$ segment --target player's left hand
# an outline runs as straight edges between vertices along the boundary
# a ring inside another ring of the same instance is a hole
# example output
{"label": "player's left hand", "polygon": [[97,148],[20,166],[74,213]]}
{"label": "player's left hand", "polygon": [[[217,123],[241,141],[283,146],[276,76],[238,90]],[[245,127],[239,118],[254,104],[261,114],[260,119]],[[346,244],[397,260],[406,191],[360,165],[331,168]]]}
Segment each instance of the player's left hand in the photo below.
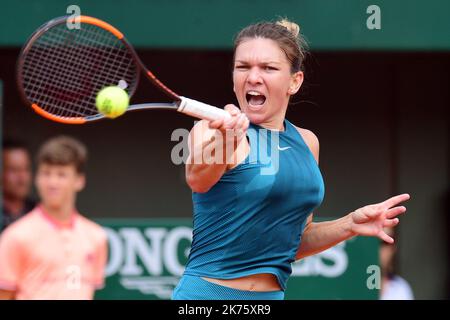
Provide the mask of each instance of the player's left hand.
{"label": "player's left hand", "polygon": [[409,199],[410,198],[409,194],[401,194],[377,204],[369,205],[362,207],[351,213],[351,231],[356,235],[371,236],[375,236],[388,243],[393,243],[395,240],[384,232],[383,228],[396,226],[399,222],[397,216],[407,211],[404,206],[396,206],[399,204]]}

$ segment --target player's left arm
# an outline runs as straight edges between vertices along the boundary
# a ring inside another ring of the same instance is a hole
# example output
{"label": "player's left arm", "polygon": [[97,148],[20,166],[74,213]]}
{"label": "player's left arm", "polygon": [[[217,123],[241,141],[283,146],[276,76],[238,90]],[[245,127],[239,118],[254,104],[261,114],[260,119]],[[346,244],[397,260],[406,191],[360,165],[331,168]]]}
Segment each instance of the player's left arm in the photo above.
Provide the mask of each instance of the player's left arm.
{"label": "player's left arm", "polygon": [[[316,254],[356,235],[375,236],[389,243],[395,242],[391,237],[386,234],[383,228],[388,227],[393,227],[399,223],[398,215],[405,212],[407,208],[396,205],[409,199],[409,194],[402,194],[393,197],[380,203],[365,206],[347,214],[343,217],[335,220],[317,223],[313,223],[313,214],[311,213],[307,220],[302,236],[300,245],[297,251],[295,259],[297,260],[308,256]],[[319,158],[319,142],[317,138],[311,131],[303,129],[298,129],[312,152],[317,162]]]}
{"label": "player's left arm", "polygon": [[301,240],[301,243],[297,251],[295,259],[298,260],[308,256],[316,254],[336,245],[337,244],[356,235],[352,230],[350,225],[349,214],[337,220],[314,223],[313,220],[313,216],[312,212],[308,218]]}

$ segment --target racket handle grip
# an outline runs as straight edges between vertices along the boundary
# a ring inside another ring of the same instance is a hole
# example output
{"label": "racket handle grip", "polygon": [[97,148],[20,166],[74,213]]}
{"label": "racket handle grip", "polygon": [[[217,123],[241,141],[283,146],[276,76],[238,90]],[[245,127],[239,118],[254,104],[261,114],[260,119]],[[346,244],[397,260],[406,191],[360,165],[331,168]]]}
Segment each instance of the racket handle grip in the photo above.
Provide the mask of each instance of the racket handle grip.
{"label": "racket handle grip", "polygon": [[184,97],[179,97],[181,98],[181,102],[177,111],[197,118],[213,121],[224,117],[225,119],[231,117],[231,116],[227,111],[195,100]]}

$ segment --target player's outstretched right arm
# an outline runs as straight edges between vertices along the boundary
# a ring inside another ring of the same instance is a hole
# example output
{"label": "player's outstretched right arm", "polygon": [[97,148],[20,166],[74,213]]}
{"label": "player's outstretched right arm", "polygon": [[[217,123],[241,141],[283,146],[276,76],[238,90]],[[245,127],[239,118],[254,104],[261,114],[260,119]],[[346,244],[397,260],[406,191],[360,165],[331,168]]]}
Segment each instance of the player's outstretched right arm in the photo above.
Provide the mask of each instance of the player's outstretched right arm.
{"label": "player's outstretched right arm", "polygon": [[186,180],[192,191],[201,193],[206,192],[220,179],[227,169],[235,166],[235,162],[241,157],[236,156],[236,151],[243,141],[250,122],[247,118],[235,105],[226,105],[225,110],[229,112],[232,117],[227,120],[221,119],[210,122],[205,120],[199,121],[192,129],[189,136],[189,155],[186,165]]}

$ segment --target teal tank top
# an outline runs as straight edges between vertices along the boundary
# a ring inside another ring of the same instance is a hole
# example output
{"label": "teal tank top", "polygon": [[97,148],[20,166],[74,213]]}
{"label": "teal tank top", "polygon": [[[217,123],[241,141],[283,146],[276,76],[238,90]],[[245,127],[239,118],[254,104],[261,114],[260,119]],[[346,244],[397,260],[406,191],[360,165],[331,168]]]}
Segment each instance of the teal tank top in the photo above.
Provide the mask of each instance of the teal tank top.
{"label": "teal tank top", "polygon": [[193,193],[193,239],[184,274],[221,279],[231,279],[259,273],[275,274],[283,291],[292,271],[291,266],[297,252],[308,215],[322,202],[324,194],[324,185],[321,173],[312,153],[297,130],[289,121],[284,120],[285,131],[272,131],[251,123],[247,135],[251,150],[244,161],[234,168],[226,172],[216,184],[206,193]]}

